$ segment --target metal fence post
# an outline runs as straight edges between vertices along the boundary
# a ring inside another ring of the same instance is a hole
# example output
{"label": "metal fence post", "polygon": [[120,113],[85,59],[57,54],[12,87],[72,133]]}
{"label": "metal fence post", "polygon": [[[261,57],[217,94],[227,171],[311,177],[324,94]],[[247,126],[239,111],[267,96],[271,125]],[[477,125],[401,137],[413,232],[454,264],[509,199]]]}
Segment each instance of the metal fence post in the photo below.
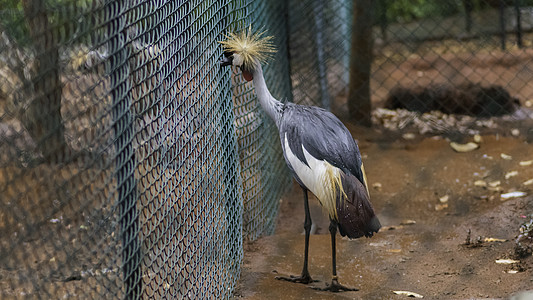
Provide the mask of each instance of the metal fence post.
{"label": "metal fence post", "polygon": [[501,49],[504,50],[506,49],[506,30],[505,21],[506,23],[505,16],[505,7],[506,5],[504,0],[500,0],[499,3],[499,17],[500,29]]}
{"label": "metal fence post", "polygon": [[518,0],[514,0],[514,7],[516,16],[516,32],[517,44],[519,48],[523,48],[522,34],[521,15],[520,5],[520,1]]}
{"label": "metal fence post", "polygon": [[109,75],[112,100],[112,116],[115,152],[115,174],[117,189],[117,200],[119,211],[120,236],[122,243],[122,264],[124,291],[124,299],[139,299],[141,292],[141,251],[139,237],[139,215],[136,204],[135,156],[133,146],[133,139],[135,135],[134,122],[134,117],[130,109],[131,105],[130,69],[129,62],[127,26],[128,1],[108,1],[107,6],[109,14],[107,36],[108,40],[108,50],[110,54],[110,60],[108,64],[107,74]]}
{"label": "metal fence post", "polygon": [[321,103],[322,107],[329,110],[330,108],[330,98],[327,81],[326,61],[324,53],[325,47],[324,39],[323,34],[324,29],[323,20],[324,3],[321,1],[313,1],[313,14],[315,29],[315,35],[314,39],[316,47],[317,57],[317,64],[319,75],[320,95]]}

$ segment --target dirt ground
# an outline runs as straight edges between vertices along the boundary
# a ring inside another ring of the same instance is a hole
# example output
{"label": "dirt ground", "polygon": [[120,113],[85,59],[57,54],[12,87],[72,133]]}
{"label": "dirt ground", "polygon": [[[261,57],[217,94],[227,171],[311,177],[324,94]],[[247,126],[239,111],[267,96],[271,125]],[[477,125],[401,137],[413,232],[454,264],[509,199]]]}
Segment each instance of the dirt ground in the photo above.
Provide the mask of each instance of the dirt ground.
{"label": "dirt ground", "polygon": [[[309,285],[297,284],[276,280],[275,276],[301,273],[304,243],[303,229],[304,209],[301,189],[296,184],[281,200],[281,209],[275,234],[246,244],[242,273],[234,298],[258,299],[405,299],[406,295],[396,295],[392,291],[408,291],[420,294],[427,299],[467,299],[486,298],[507,299],[516,292],[533,289],[533,260],[532,256],[518,257],[515,253],[516,239],[519,234],[520,225],[530,220],[533,209],[533,185],[523,185],[533,177],[533,165],[524,166],[525,162],[533,159],[533,151],[524,138],[495,135],[484,135],[479,149],[464,153],[454,152],[444,137],[421,137],[411,140],[392,137],[377,130],[363,129],[348,125],[354,137],[358,139],[369,183],[372,202],[383,227],[373,238],[352,240],[337,238],[337,266],[340,283],[358,288],[357,292],[332,293],[313,290],[310,286],[322,287],[331,280],[331,252],[327,218],[314,197],[310,199],[313,222],[316,229],[310,240],[309,271],[317,282]],[[526,192],[526,196],[504,200],[500,195],[514,191]],[[499,259],[516,259],[518,263],[508,264],[495,263]],[[481,186],[481,181],[488,183],[486,187]],[[499,241],[485,241],[488,237]]]}

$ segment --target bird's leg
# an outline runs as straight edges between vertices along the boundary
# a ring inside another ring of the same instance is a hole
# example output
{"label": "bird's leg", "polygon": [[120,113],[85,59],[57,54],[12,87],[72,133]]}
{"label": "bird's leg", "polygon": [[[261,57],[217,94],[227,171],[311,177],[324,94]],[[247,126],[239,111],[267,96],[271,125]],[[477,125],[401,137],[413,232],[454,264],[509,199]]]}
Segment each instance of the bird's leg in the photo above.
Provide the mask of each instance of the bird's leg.
{"label": "bird's leg", "polygon": [[331,235],[332,251],[332,281],[330,285],[326,284],[326,288],[313,288],[315,289],[323,291],[337,292],[346,291],[357,291],[359,289],[346,287],[342,285],[338,282],[338,278],[336,270],[336,242],[335,238],[337,229],[337,222],[332,219],[330,223],[329,230]]}
{"label": "bird's leg", "polygon": [[315,281],[311,277],[308,271],[308,260],[309,240],[312,223],[311,217],[309,209],[307,189],[302,187],[304,195],[305,219],[304,223],[305,235],[305,243],[304,258],[304,262],[302,272],[300,276],[295,276],[291,275],[290,277],[285,277],[279,276],[275,278],[279,280],[284,280],[292,282],[299,283],[307,284]]}

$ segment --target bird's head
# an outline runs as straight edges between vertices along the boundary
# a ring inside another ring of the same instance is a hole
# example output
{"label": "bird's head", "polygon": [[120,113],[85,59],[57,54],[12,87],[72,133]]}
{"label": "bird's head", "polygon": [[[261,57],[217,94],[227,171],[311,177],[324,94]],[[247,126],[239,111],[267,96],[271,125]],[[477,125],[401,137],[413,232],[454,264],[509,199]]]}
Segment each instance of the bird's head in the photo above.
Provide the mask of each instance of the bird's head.
{"label": "bird's head", "polygon": [[272,43],[273,36],[263,36],[265,32],[252,33],[251,26],[247,30],[243,30],[240,34],[232,33],[226,36],[226,40],[220,42],[225,50],[224,57],[220,62],[221,66],[234,66],[239,67],[242,71],[243,76],[247,81],[251,81],[253,78],[253,73],[259,64],[263,63],[275,53],[275,49]]}

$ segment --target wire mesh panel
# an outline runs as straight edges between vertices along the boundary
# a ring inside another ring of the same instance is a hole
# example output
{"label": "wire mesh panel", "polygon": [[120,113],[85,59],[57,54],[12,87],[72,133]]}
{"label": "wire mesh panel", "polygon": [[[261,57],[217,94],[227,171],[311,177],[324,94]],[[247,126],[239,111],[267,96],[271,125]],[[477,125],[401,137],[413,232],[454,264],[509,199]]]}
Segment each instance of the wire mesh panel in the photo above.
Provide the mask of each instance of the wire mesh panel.
{"label": "wire mesh panel", "polygon": [[160,297],[168,298],[185,297],[194,299],[204,295],[213,295],[220,297],[230,290],[237,275],[242,254],[241,237],[241,206],[237,175],[236,148],[232,122],[233,118],[229,93],[230,78],[221,73],[217,62],[222,54],[217,42],[225,26],[227,10],[223,2],[188,1],[182,4],[174,3],[154,4],[154,14],[153,35],[149,37],[155,41],[154,51],[159,51],[158,60],[153,62],[158,70],[155,75],[151,65],[139,61],[136,78],[143,78],[144,74],[153,74],[155,91],[145,97],[138,107],[142,108],[138,120],[138,143],[139,165],[137,170],[139,178],[143,244],[145,248],[143,282],[147,298]]}
{"label": "wire mesh panel", "polygon": [[1,13],[6,16],[0,24],[0,88],[1,159],[0,164],[0,297],[65,298],[191,298],[228,298],[238,277],[242,255],[242,183],[235,131],[231,75],[217,64],[223,53],[218,42],[234,20],[235,5],[230,1],[92,1],[63,0],[6,1]]}
{"label": "wire mesh panel", "polygon": [[[269,234],[273,233],[281,195],[289,188],[291,178],[286,167],[282,154],[279,135],[275,125],[261,109],[256,99],[252,83],[248,83],[238,74],[233,74],[232,79],[234,87],[235,123],[239,147],[239,156],[241,164],[241,176],[243,184],[243,200],[244,204],[243,225],[244,235],[248,238],[253,240],[263,234]],[[277,49],[277,53],[264,68],[265,79],[273,96],[284,101],[291,101],[291,93],[287,47],[286,25],[283,12],[287,9],[285,1],[235,1],[236,9],[234,13],[235,26],[231,29],[237,31],[246,29],[251,23],[257,31],[268,29],[266,34],[274,36],[274,43]]]}
{"label": "wire mesh panel", "polygon": [[300,104],[315,105],[330,109],[336,105],[335,97],[344,95],[349,82],[348,74],[349,68],[350,43],[352,7],[352,1],[343,0],[329,1],[307,1],[288,1],[289,5],[288,15],[289,19],[291,76],[294,92],[294,101]]}
{"label": "wire mesh panel", "polygon": [[[527,84],[531,78],[531,43],[527,37],[531,28],[527,3],[523,2],[524,7],[499,6],[497,2],[465,1],[463,6],[454,1],[432,2],[427,1],[416,15],[408,17],[410,12],[404,12],[383,2],[382,10],[383,18],[388,18],[377,33],[377,48],[375,80],[374,89],[379,98],[384,100],[406,87],[422,89],[427,88],[440,90],[449,89],[460,94],[472,90],[486,96],[477,113],[472,106],[475,99],[447,103],[450,111],[484,116],[511,113],[512,98],[517,98],[522,104],[533,96]],[[429,101],[418,101],[422,105],[432,106]],[[503,88],[498,91],[490,88],[497,86]],[[420,94],[415,92],[415,99]],[[509,99],[498,99],[506,96]]]}
{"label": "wire mesh panel", "polygon": [[[8,15],[0,24],[0,47],[1,107],[0,118],[2,126],[0,142],[2,156],[0,160],[0,188],[1,192],[0,227],[0,297],[62,298],[66,296],[96,298],[101,298],[110,293],[122,298],[124,291],[122,279],[121,223],[118,193],[128,194],[133,187],[119,188],[119,169],[114,140],[120,133],[112,128],[112,86],[121,86],[121,82],[111,82],[109,76],[80,71],[78,61],[84,45],[93,38],[79,22],[114,18],[119,11],[102,5],[98,7],[91,3],[79,1],[5,1]],[[103,23],[99,23],[98,30],[104,30]]]}
{"label": "wire mesh panel", "polygon": [[[532,92],[528,83],[532,77],[531,23],[531,1],[376,1],[351,1],[337,0],[324,3],[317,1],[289,1],[289,41],[291,57],[291,75],[295,102],[318,105],[331,109],[340,116],[355,117],[350,105],[373,117],[373,124],[395,130],[412,129],[424,133],[440,133],[452,131],[467,133],[505,131],[511,126],[524,128],[521,132],[526,132],[532,118]],[[361,78],[348,78],[355,67],[356,75],[361,61],[372,61],[371,72],[365,80],[370,83],[372,110],[357,101],[357,95],[348,95],[348,86]],[[362,32],[360,26],[368,27],[372,46],[368,48],[368,53],[360,52],[362,45],[352,43],[351,39]],[[372,21],[360,24],[355,21],[353,15],[362,18],[362,12],[369,16]]]}

